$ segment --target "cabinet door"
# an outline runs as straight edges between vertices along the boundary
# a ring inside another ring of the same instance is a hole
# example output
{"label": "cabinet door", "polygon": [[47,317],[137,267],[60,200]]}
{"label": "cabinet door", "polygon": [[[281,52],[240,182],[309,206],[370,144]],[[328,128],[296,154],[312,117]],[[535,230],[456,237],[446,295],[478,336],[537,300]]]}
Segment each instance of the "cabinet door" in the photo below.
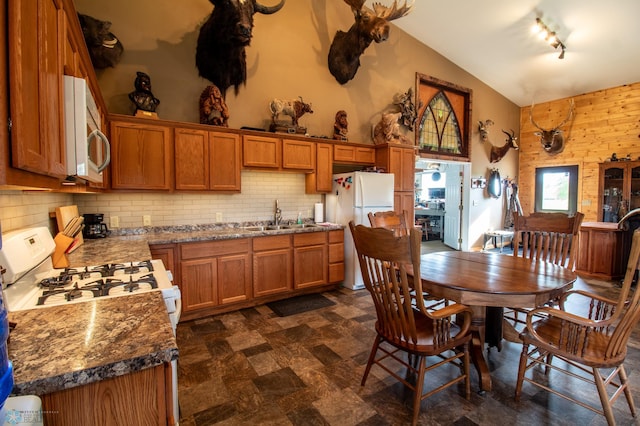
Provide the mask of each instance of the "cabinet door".
{"label": "cabinet door", "polygon": [[282,144],[280,138],[267,137],[248,135],[243,135],[243,165],[246,167],[273,168],[280,168],[281,162],[281,158]]}
{"label": "cabinet door", "polygon": [[332,189],[333,146],[330,144],[316,143],[316,168],[314,173],[305,174],[305,193],[329,193]]}
{"label": "cabinet door", "polygon": [[344,280],[344,230],[337,230],[335,231],[330,231],[328,236],[329,244],[329,252],[328,256],[329,268],[329,272],[328,283],[336,283]]}
{"label": "cabinet door", "polygon": [[373,164],[375,163],[375,152],[374,148],[359,147],[346,145],[336,144],[334,146],[334,150],[333,154],[335,163],[350,163]]}
{"label": "cabinet door", "polygon": [[389,150],[389,167],[388,172],[395,174],[394,187],[396,191],[414,191],[415,167],[415,158],[413,149],[409,149],[396,147],[391,147]]}
{"label": "cabinet door", "polygon": [[251,297],[251,257],[249,253],[228,256],[224,256],[218,259],[218,293],[220,304],[224,304],[249,300]]}
{"label": "cabinet door", "polygon": [[174,146],[175,154],[174,158],[175,166],[175,188],[179,190],[205,190],[209,189],[209,133],[203,130],[179,129],[175,129],[174,140]]}
{"label": "cabinet door", "polygon": [[210,155],[209,159],[210,167],[210,174],[209,189],[219,191],[231,191],[240,192],[241,188],[241,162],[240,139],[239,135],[219,132],[209,132]]}
{"label": "cabinet door", "polygon": [[62,74],[63,14],[60,3],[53,0],[30,1],[10,0],[8,4],[9,48],[9,63],[10,101],[12,125],[12,167],[40,174],[62,178],[66,177],[66,156],[62,117],[63,103]]}
{"label": "cabinet door", "polygon": [[254,253],[253,258],[253,292],[255,297],[264,296],[291,290],[293,288],[292,281],[292,260],[291,249],[281,249]]}
{"label": "cabinet door", "polygon": [[283,155],[282,160],[282,165],[283,169],[288,169],[310,171],[315,170],[316,159],[315,144],[316,143],[294,140],[283,139],[282,144]]}
{"label": "cabinet door", "polygon": [[406,211],[410,221],[409,223],[413,223],[415,202],[415,196],[413,192],[400,191],[396,191],[394,194],[394,210],[399,214],[403,214],[404,211]]}
{"label": "cabinet door", "polygon": [[112,159],[111,168],[113,189],[143,189],[166,190],[171,189],[171,162],[172,153],[171,128],[147,124],[112,121],[111,126],[111,137]]}
{"label": "cabinet door", "polygon": [[326,284],[328,272],[327,265],[327,245],[314,245],[316,246],[298,247],[294,249],[294,288],[303,288]]}
{"label": "cabinet door", "polygon": [[181,281],[180,285],[182,302],[183,309],[185,313],[199,309],[215,307],[218,303],[218,298],[216,285],[218,278],[217,261],[214,257],[205,259],[183,260],[181,263]]}

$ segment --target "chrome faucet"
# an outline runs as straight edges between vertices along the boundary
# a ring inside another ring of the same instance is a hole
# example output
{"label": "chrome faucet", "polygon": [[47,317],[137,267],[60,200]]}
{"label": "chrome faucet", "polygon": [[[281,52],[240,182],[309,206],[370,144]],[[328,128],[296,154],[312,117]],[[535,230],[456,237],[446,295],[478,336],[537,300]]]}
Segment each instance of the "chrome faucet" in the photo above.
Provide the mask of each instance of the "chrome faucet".
{"label": "chrome faucet", "polygon": [[275,215],[274,213],[275,225],[277,226],[279,225],[282,217],[282,212],[280,208],[279,207],[279,200],[276,199],[275,204]]}

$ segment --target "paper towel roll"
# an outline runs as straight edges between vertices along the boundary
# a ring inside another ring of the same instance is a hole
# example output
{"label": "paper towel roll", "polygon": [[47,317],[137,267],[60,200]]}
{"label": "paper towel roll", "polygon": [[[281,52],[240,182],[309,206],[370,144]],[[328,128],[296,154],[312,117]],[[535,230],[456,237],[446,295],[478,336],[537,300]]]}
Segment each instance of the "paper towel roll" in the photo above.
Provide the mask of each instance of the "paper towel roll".
{"label": "paper towel roll", "polygon": [[314,216],[314,221],[317,223],[324,222],[324,207],[323,203],[315,203]]}

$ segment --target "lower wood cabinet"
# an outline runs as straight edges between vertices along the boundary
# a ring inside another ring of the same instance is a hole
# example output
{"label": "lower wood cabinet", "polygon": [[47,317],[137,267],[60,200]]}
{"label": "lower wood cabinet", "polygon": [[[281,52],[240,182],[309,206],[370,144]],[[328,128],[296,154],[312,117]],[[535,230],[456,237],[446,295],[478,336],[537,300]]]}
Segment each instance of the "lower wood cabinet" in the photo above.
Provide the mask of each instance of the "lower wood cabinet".
{"label": "lower wood cabinet", "polygon": [[171,364],[165,364],[124,375],[48,394],[42,395],[43,413],[44,424],[49,426],[88,425],[165,425],[173,424],[171,388]]}
{"label": "lower wood cabinet", "polygon": [[328,278],[328,283],[338,283],[344,281],[344,230],[335,230],[328,233],[329,253],[328,262],[329,263]]}
{"label": "lower wood cabinet", "polygon": [[294,248],[294,289],[303,288],[327,284],[328,275],[327,260],[328,253],[327,240],[327,233],[323,232],[317,232],[313,233],[293,234]]}
{"label": "lower wood cabinet", "polygon": [[180,280],[178,284],[181,290],[182,304],[184,313],[210,308],[229,303],[249,300],[251,296],[251,272],[250,239],[234,239],[232,240],[196,242],[179,244],[180,258]]}
{"label": "lower wood cabinet", "polygon": [[292,256],[291,235],[279,235],[275,236],[258,237],[253,239],[253,293],[255,297],[266,296],[278,293],[289,291],[293,289],[293,270]]}
{"label": "lower wood cabinet", "polygon": [[583,275],[609,280],[618,279],[624,276],[628,259],[629,240],[629,232],[617,228],[617,223],[599,222],[587,222],[582,224],[579,235],[579,247],[576,265],[576,272]]}

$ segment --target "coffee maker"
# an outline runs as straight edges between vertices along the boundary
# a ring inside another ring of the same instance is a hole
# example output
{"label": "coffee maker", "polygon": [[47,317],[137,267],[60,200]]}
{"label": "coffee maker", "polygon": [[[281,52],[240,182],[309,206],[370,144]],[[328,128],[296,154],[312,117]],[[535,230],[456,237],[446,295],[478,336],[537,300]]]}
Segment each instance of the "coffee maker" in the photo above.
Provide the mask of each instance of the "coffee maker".
{"label": "coffee maker", "polygon": [[101,238],[105,238],[109,233],[107,226],[103,221],[104,215],[100,213],[94,214],[83,214],[84,220],[84,225],[83,234],[84,238],[93,239]]}

